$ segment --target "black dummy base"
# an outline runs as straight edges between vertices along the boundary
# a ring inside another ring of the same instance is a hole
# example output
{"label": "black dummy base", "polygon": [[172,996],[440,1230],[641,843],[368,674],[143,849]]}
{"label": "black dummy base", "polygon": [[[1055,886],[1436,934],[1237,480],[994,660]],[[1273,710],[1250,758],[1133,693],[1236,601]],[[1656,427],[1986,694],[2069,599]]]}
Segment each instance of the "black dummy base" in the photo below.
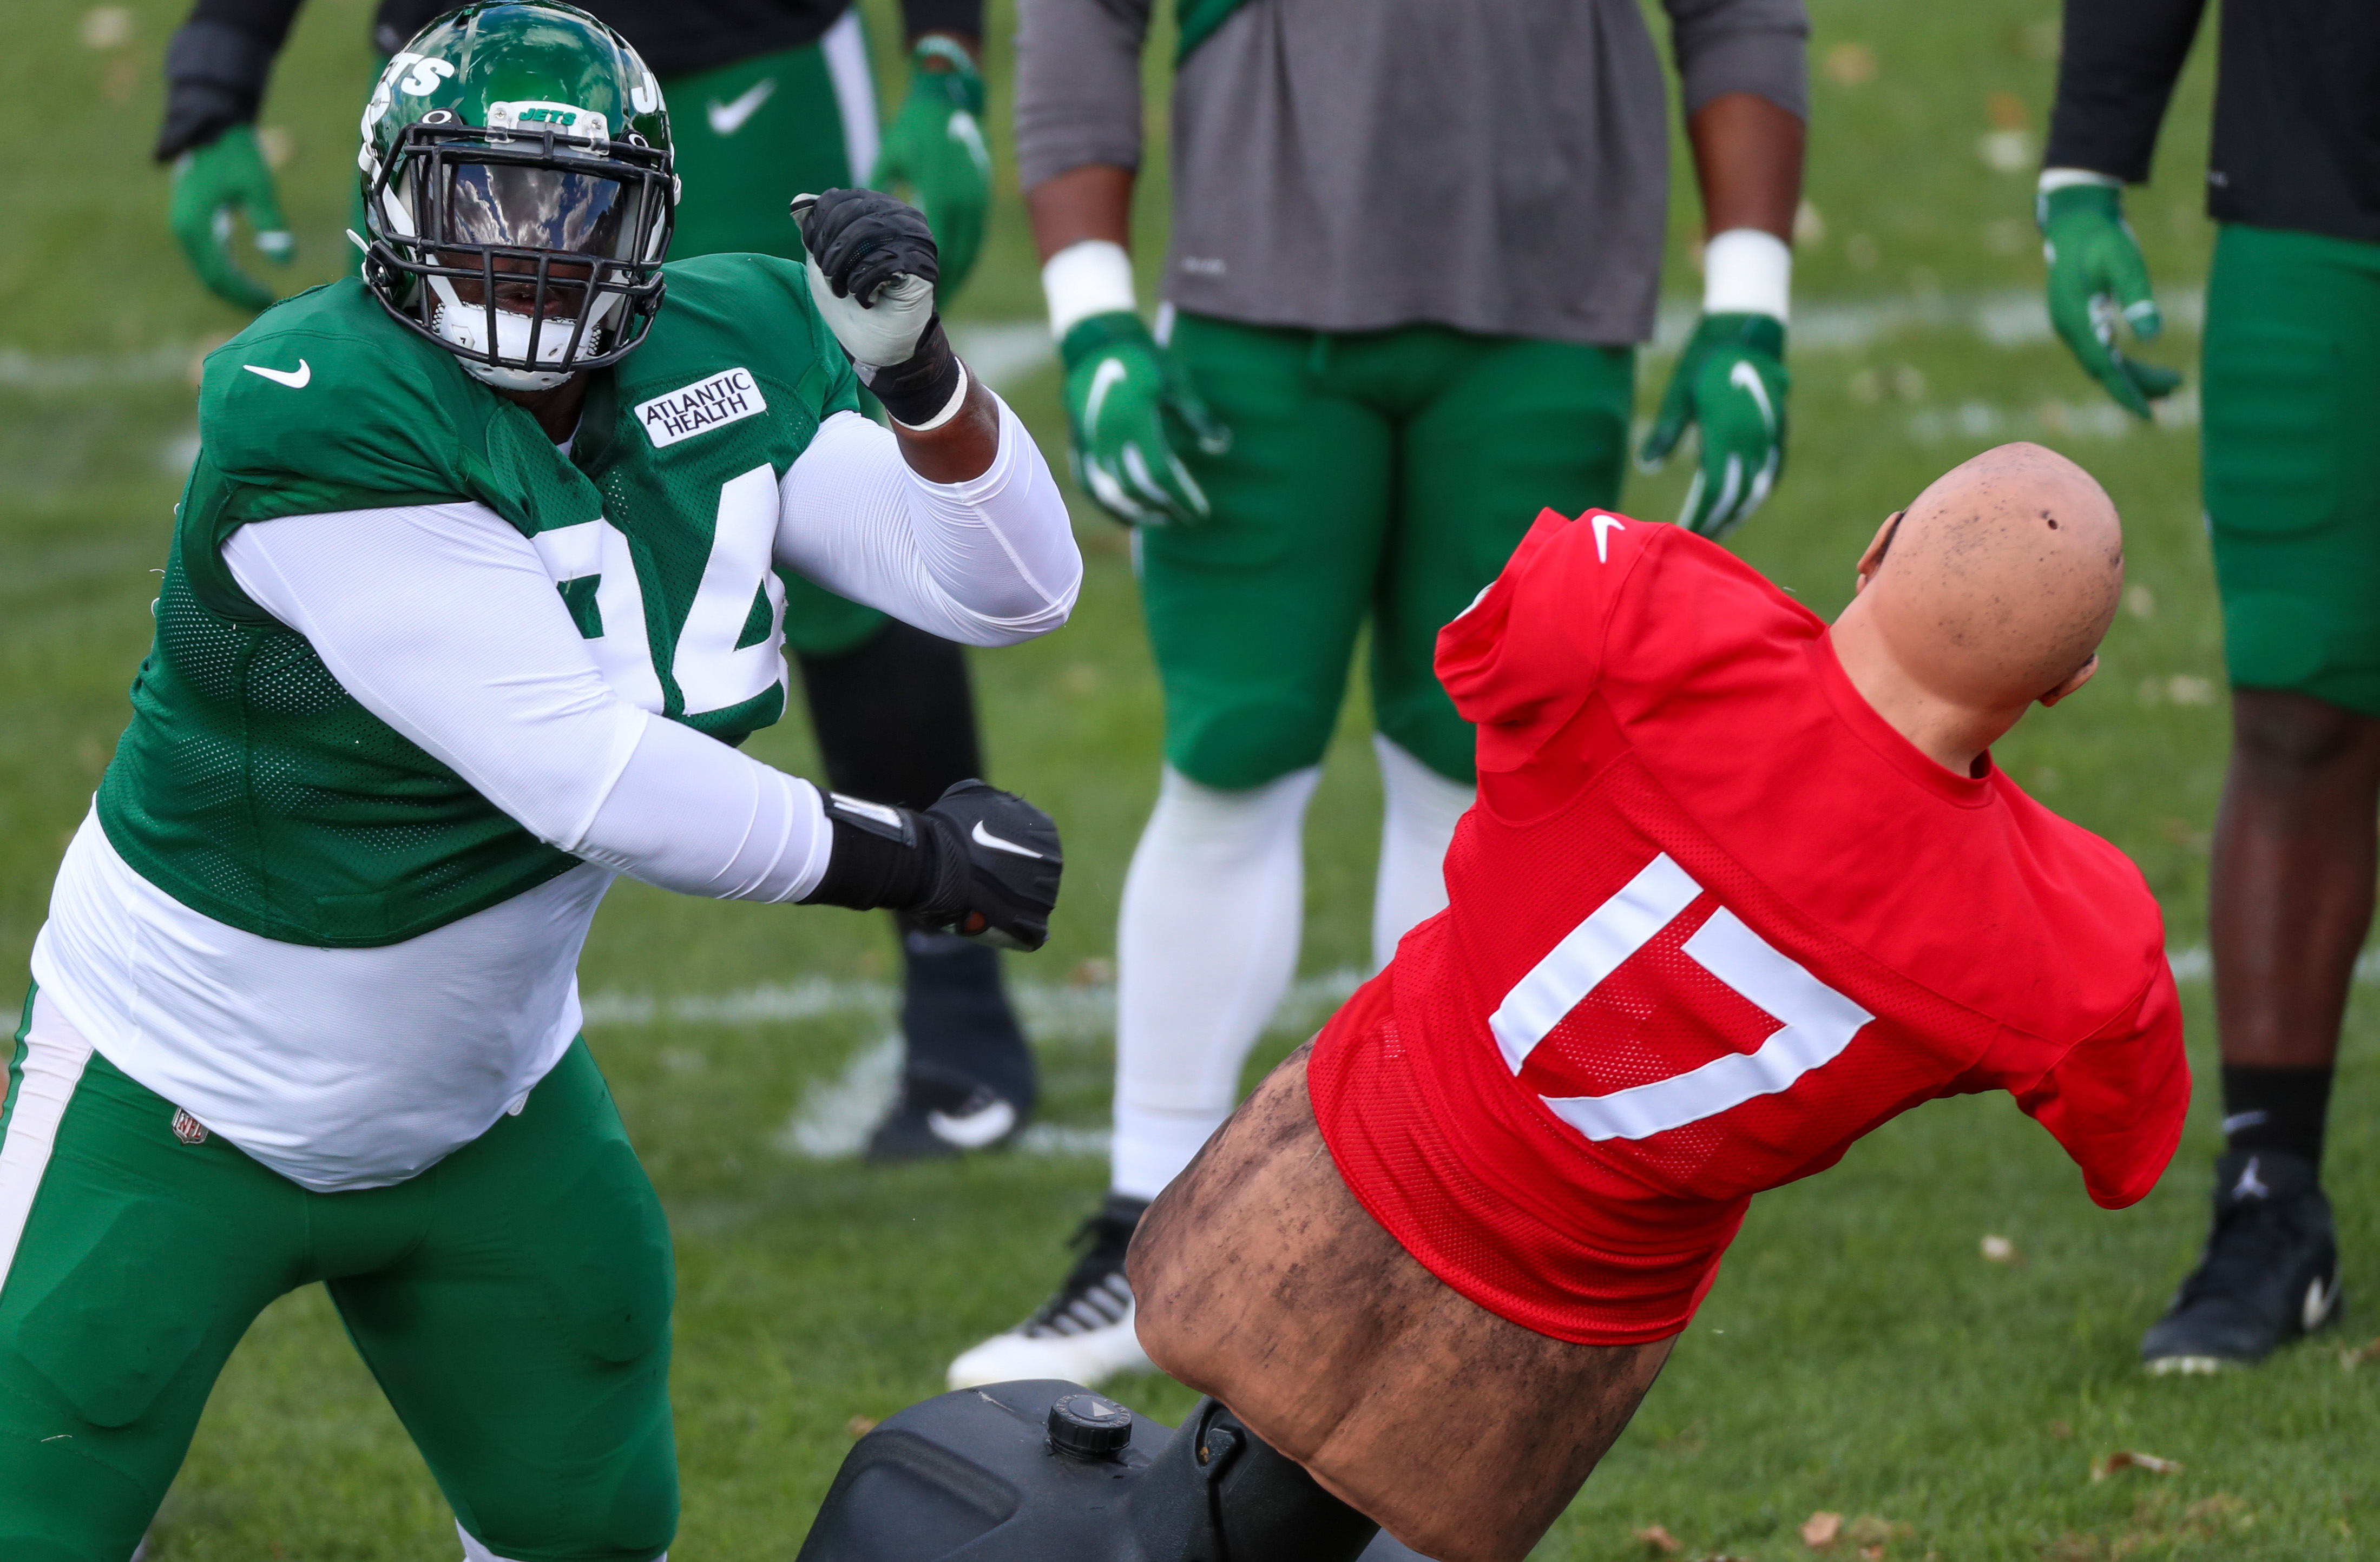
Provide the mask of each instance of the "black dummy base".
{"label": "black dummy base", "polygon": [[846,1458],[799,1553],[798,1562],[1396,1562],[1418,1556],[1316,1484],[1301,1467],[1260,1441],[1217,1401],[1202,1399],[1178,1432],[1070,1382],[1035,1379],[949,1393],[901,1411],[865,1435]]}

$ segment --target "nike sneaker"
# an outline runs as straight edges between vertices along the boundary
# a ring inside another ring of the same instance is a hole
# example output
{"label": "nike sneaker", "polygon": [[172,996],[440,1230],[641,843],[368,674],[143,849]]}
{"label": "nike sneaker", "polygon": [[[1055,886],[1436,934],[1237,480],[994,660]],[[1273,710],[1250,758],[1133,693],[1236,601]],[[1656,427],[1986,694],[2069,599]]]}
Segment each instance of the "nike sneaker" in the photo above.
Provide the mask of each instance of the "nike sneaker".
{"label": "nike sneaker", "polygon": [[2335,1324],[2343,1314],[2332,1212],[2311,1161],[2285,1151],[2229,1150],[2217,1159],[2213,1228],[2203,1259],[2180,1288],[2166,1314],[2145,1334],[2143,1359],[2152,1374],[2202,1374],[2258,1362],[2280,1345]]}
{"label": "nike sneaker", "polygon": [[1119,1373],[1154,1371],[1135,1333],[1135,1302],[1123,1270],[1126,1249],[1148,1202],[1111,1193],[1099,1211],[1084,1222],[1073,1240],[1083,1251],[1058,1291],[1025,1322],[962,1353],[949,1368],[948,1385],[953,1389],[1026,1379],[1061,1379],[1092,1386]]}
{"label": "nike sneaker", "polygon": [[1025,1116],[1016,1104],[983,1084],[952,1080],[935,1071],[905,1072],[901,1094],[871,1135],[866,1152],[868,1161],[881,1165],[957,1156],[965,1152],[991,1148],[1012,1139],[1024,1124]]}

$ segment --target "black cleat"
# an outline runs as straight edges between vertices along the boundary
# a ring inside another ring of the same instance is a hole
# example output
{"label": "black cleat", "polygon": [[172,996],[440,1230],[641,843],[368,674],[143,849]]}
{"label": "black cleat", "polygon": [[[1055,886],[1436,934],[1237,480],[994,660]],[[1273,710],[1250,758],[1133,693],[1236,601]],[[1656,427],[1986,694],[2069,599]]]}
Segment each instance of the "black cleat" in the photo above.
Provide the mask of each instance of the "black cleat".
{"label": "black cleat", "polygon": [[957,1156],[968,1151],[988,1149],[1010,1141],[1025,1125],[1026,1112],[987,1085],[950,1080],[935,1072],[914,1071],[904,1076],[902,1093],[870,1137],[865,1156],[868,1162],[881,1165]]}
{"label": "black cleat", "polygon": [[2141,1351],[2151,1374],[2204,1374],[2260,1361],[2279,1346],[2336,1323],[2343,1314],[2332,1214],[2312,1162],[2286,1151],[2230,1150],[2217,1158],[2213,1229],[2202,1261],[2182,1283],[2166,1314],[2145,1335]]}

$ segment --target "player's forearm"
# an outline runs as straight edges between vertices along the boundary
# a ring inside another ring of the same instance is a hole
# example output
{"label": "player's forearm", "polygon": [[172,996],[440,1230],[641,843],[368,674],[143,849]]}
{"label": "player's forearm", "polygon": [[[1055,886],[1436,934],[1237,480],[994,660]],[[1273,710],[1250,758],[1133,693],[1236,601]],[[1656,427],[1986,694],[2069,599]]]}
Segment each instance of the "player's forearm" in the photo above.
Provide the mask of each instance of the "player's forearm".
{"label": "player's forearm", "polygon": [[578,838],[552,843],[659,888],[697,896],[779,903],[801,900],[816,889],[830,861],[832,835],[816,789],[672,720],[647,716],[638,743]]}
{"label": "player's forearm", "polygon": [[1688,127],[1709,236],[1745,228],[1766,232],[1789,244],[1800,198],[1806,135],[1803,119],[1777,103],[1752,92],[1730,92],[1710,100],[1689,118]]}
{"label": "player's forearm", "polygon": [[1134,168],[1111,164],[1092,163],[1071,168],[1027,188],[1026,195],[1028,214],[1039,257],[1045,263],[1060,252],[1086,240],[1108,242],[1129,249],[1131,205],[1135,180]]}
{"label": "player's forearm", "polygon": [[275,58],[301,0],[201,0],[167,46],[164,72],[167,84],[165,114],[154,154],[161,163],[213,139],[231,125],[253,122]]}
{"label": "player's forearm", "polygon": [[2067,0],[2058,79],[2044,166],[2086,170],[2132,184],[2146,180],[2161,120],[2201,20],[2206,0]]}
{"label": "player's forearm", "polygon": [[1013,644],[1062,625],[1081,587],[1083,566],[1062,499],[1040,452],[1011,410],[987,391],[981,393],[999,428],[994,455],[982,471],[961,482],[935,483],[877,426],[848,413],[831,419],[784,478],[774,558],[780,565],[941,637],[983,647]]}
{"label": "player's forearm", "polygon": [[902,10],[905,32],[912,46],[929,35],[950,36],[979,62],[979,42],[984,30],[982,0],[903,0]]}

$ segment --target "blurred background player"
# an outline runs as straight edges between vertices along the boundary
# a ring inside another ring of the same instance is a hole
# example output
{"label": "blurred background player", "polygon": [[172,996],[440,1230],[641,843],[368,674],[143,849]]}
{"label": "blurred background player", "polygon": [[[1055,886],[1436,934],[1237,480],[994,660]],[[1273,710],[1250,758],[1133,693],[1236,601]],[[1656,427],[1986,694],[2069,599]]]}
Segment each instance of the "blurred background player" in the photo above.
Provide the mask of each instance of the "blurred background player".
{"label": "blurred background player", "polygon": [[[2380,356],[2380,127],[2369,106],[2380,71],[2380,10],[2350,0],[2306,0],[2292,6],[2224,6],[2207,211],[2220,225],[2207,295],[2203,368],[2203,478],[2233,694],[2234,749],[2214,834],[2209,926],[2221,1045],[2225,1149],[2216,1160],[2214,1223],[2204,1253],[2142,1347],[2152,1372],[2192,1372],[2247,1362],[2340,1317],[2338,1266],[2330,1208],[2317,1181],[2347,987],[2372,917],[2380,769],[2380,497],[2361,469],[2362,451],[2380,430],[2380,388],[2364,367]],[[2036,208],[2049,252],[2048,303],[2059,333],[2114,397],[2142,418],[2181,377],[2127,357],[2115,345],[2119,316],[2145,340],[2162,327],[2139,248],[2121,213],[2120,186],[2146,180],[2161,117],[2199,25],[2204,0],[2068,0],[2058,94]]]}
{"label": "blurred background player", "polygon": [[[659,77],[671,113],[684,193],[671,258],[747,251],[799,259],[802,249],[784,204],[795,193],[869,183],[908,188],[937,236],[944,298],[963,283],[978,252],[990,195],[990,162],[982,134],[981,0],[903,0],[913,51],[911,90],[890,127],[880,132],[873,81],[857,11],[845,0],[600,0],[587,9],[630,39]],[[787,642],[796,654],[822,761],[836,789],[919,809],[958,780],[986,774],[962,649],[788,574]],[[262,254],[285,264],[295,253],[253,126],[268,78],[300,0],[201,0],[167,50],[168,103],[156,156],[174,164],[171,226],[201,282],[229,302],[254,309],[269,306],[274,294],[238,268],[229,249],[236,213],[245,211]],[[905,970],[901,1022],[907,1050],[902,1095],[868,1143],[871,1159],[902,1160],[990,1146],[1017,1132],[1036,1097],[1035,1064],[1003,991],[994,951],[895,918]],[[375,46],[388,55],[449,6],[441,0],[382,0],[374,21]]]}
{"label": "blurred background player", "polygon": [[[1172,110],[1172,224],[1156,331],[1141,321],[1127,248],[1143,129],[1140,59],[1152,9],[1148,0],[1021,0],[1017,100],[1019,158],[1065,381],[1077,478],[1134,536],[1168,730],[1160,799],[1135,854],[1120,908],[1118,1063],[1111,1194],[1080,1231],[1081,1258],[1039,1312],[953,1363],[953,1386],[1015,1377],[1099,1378],[1142,1363],[1122,1258],[1139,1214],[1233,1108],[1242,1064],[1295,973],[1301,928],[1303,820],[1365,624],[1385,810],[1373,919],[1375,964],[1445,900],[1439,861],[1472,793],[1472,736],[1430,671],[1434,637],[1494,576],[1542,506],[1572,514],[1618,501],[1631,419],[1633,348],[1654,326],[1669,178],[1662,70],[1642,18],[1630,1],[1487,0],[1453,9],[1415,0],[1195,0],[1183,6]],[[1706,306],[1642,454],[1659,460],[1699,423],[1701,460],[1681,522],[1716,537],[1764,501],[1785,459],[1785,323],[1806,108],[1803,0],[1666,0],[1707,227]]]}

